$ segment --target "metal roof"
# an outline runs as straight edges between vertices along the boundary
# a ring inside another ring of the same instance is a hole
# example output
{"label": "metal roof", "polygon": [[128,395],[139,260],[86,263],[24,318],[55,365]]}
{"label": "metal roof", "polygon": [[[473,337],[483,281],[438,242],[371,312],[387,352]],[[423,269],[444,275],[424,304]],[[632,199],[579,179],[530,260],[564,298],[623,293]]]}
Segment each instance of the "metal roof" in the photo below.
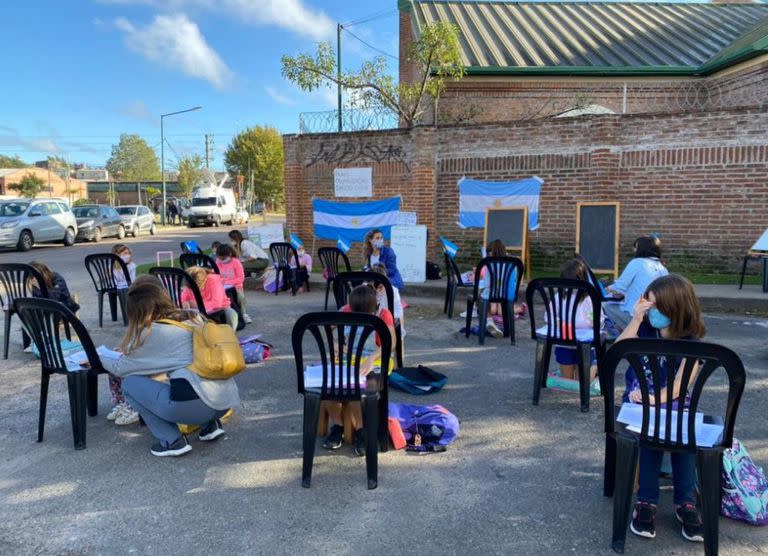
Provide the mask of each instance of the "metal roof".
{"label": "metal roof", "polygon": [[445,0],[413,0],[411,6],[415,32],[427,24],[440,21],[453,23],[459,27],[463,61],[469,74],[700,74],[768,50],[768,4],[617,3],[613,2],[476,2]]}

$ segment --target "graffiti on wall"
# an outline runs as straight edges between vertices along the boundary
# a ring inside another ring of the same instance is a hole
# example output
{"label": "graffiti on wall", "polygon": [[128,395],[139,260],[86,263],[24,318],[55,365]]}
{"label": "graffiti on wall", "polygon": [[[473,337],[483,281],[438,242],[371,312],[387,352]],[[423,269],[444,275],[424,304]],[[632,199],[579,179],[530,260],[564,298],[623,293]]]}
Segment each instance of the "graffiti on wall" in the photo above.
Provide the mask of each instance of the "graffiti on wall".
{"label": "graffiti on wall", "polygon": [[318,163],[335,164],[361,162],[373,162],[377,163],[388,162],[401,162],[409,173],[411,168],[407,160],[407,156],[402,146],[392,144],[385,146],[348,141],[343,143],[320,143],[318,149],[311,157],[306,167],[311,167]]}

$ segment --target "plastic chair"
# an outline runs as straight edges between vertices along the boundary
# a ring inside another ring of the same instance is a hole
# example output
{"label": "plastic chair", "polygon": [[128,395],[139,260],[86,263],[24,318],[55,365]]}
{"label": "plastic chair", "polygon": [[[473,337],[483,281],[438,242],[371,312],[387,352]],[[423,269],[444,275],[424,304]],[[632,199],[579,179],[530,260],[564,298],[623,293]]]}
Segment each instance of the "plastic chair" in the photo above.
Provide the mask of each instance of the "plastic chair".
{"label": "plastic chair", "polygon": [[[486,257],[481,260],[475,271],[475,282],[473,286],[473,294],[467,298],[466,337],[469,338],[474,305],[478,303],[479,329],[479,344],[483,345],[485,340],[488,308],[490,303],[500,303],[502,307],[503,327],[504,337],[510,337],[513,345],[515,344],[515,332],[514,303],[517,299],[518,292],[524,271],[524,264],[518,257],[505,256],[501,257]],[[481,274],[483,268],[487,268],[484,280],[487,285],[488,298],[482,298],[480,290]],[[514,270],[517,272],[513,298],[509,300],[509,289]]]}
{"label": "plastic chair", "polygon": [[15,300],[19,298],[30,297],[32,292],[28,282],[32,278],[36,279],[42,294],[47,297],[48,293],[43,278],[35,268],[27,264],[9,263],[0,265],[0,299],[4,316],[4,359],[8,360],[10,334],[12,317],[16,312]]}
{"label": "plastic chair", "polygon": [[[287,280],[290,284],[292,295],[295,296],[298,288],[302,285],[306,285],[307,291],[309,291],[309,269],[306,269],[306,278],[301,285],[298,282],[298,276],[300,269],[306,267],[299,267],[297,250],[289,242],[275,242],[270,244],[269,248],[271,260],[276,271],[276,283],[275,296],[279,293],[280,276],[283,275],[283,280]],[[295,269],[291,267],[291,260],[297,264]]]}
{"label": "plastic chair", "polygon": [[[601,330],[601,298],[596,288],[587,282],[578,280],[557,278],[541,278],[529,282],[526,291],[526,302],[528,306],[532,337],[537,343],[534,377],[533,404],[538,406],[541,388],[546,386],[547,375],[553,346],[571,347],[578,351],[578,367],[581,408],[582,412],[589,412],[589,386],[590,352],[594,348],[599,363],[605,351],[605,335]],[[590,299],[594,314],[592,330],[576,329],[578,305]],[[544,309],[545,323],[541,328],[537,325],[534,305],[537,298],[541,300]]]}
{"label": "plastic chair", "polygon": [[[348,296],[353,288],[364,283],[372,283],[377,289],[380,284],[384,286],[387,299],[387,306],[392,313],[394,318],[394,295],[393,287],[387,276],[375,272],[361,271],[339,273],[333,280],[332,286],[337,309],[341,309],[347,302]],[[397,367],[403,367],[404,352],[402,338],[402,328],[400,319],[395,318],[394,323],[396,342],[395,350]]]}
{"label": "plastic chair", "polygon": [[[292,343],[297,373],[298,393],[304,397],[302,487],[310,488],[321,401],[351,402],[358,401],[362,404],[363,423],[366,436],[366,464],[368,489],[376,489],[378,480],[378,451],[386,452],[388,448],[388,392],[387,373],[391,352],[391,336],[385,324],[377,316],[358,313],[323,312],[305,314],[298,319],[293,328]],[[308,330],[315,341],[320,355],[323,374],[322,387],[305,387],[303,339]],[[361,385],[359,372],[364,347],[371,334],[378,334],[381,342],[381,370],[374,381],[369,379],[365,385]]]}
{"label": "plastic chair", "polygon": [[[52,374],[64,374],[67,378],[75,450],[86,449],[86,411],[92,417],[98,415],[98,374],[106,372],[103,368],[99,357],[87,330],[81,322],[68,308],[56,301],[38,298],[21,298],[16,301],[17,311],[25,329],[39,350],[42,368],[38,432],[38,443],[43,439],[49,382]],[[61,345],[61,324],[73,328],[89,362],[89,368],[68,369]]]}
{"label": "plastic chair", "polygon": [[182,253],[179,260],[181,269],[186,270],[193,266],[197,266],[213,270],[216,274],[220,274],[220,271],[214,259],[206,254],[200,253]]}
{"label": "plastic chair", "polygon": [[[606,443],[604,473],[604,496],[614,496],[612,549],[623,554],[627,527],[630,519],[635,472],[640,448],[695,454],[703,522],[705,555],[716,555],[718,551],[718,535],[721,492],[720,472],[723,450],[732,446],[734,425],[746,378],[744,366],[738,356],[728,348],[713,344],[683,340],[629,339],[617,343],[610,348],[603,359],[600,370],[602,394],[605,402],[605,421]],[[650,403],[648,382],[645,372],[637,372],[642,398],[642,420],[641,433],[632,432],[616,421],[619,408],[616,404],[614,387],[616,370],[622,361],[626,361],[636,369],[647,369],[656,385],[662,383],[660,373],[662,358],[673,359],[672,368],[679,369],[683,360],[682,370],[667,375],[664,385],[671,392],[677,374],[681,375],[680,392],[688,392],[690,396],[688,411],[677,411],[677,400],[670,399],[662,403],[658,396]],[[728,385],[724,416],[705,416],[704,422],[722,424],[723,432],[720,440],[711,447],[701,447],[696,444],[695,416],[705,384],[714,372],[722,367],[727,375]],[[692,380],[692,372],[696,362],[700,363],[698,375]],[[662,426],[660,409],[666,412]]]}
{"label": "plastic chair", "polygon": [[473,288],[474,285],[463,281],[461,273],[454,259],[448,253],[444,253],[446,270],[446,290],[444,311],[448,316],[449,320],[453,318],[455,299],[459,288]]}
{"label": "plastic chair", "polygon": [[347,255],[337,247],[323,247],[318,249],[318,255],[326,277],[325,308],[327,312],[328,306],[328,300],[331,287],[334,278],[342,272],[351,272],[351,267],[349,259]]}
{"label": "plastic chair", "polygon": [[197,306],[197,310],[206,318],[221,324],[226,324],[226,319],[224,315],[224,311],[216,311],[212,313],[208,313],[205,308],[201,292],[197,284],[187,272],[181,269],[170,267],[153,267],[149,269],[149,274],[155,276],[162,282],[164,288],[168,293],[172,301],[177,308],[183,309],[182,297],[182,293],[185,288],[189,288],[193,295]]}
{"label": "plastic chair", "polygon": [[120,307],[123,317],[123,322],[127,327],[126,301],[127,288],[118,289],[113,273],[116,264],[123,271],[128,287],[132,284],[126,263],[119,256],[110,253],[86,255],[85,265],[94,284],[98,297],[99,326],[103,328],[103,306],[104,294],[108,296],[112,321],[117,322],[117,302],[119,301]]}

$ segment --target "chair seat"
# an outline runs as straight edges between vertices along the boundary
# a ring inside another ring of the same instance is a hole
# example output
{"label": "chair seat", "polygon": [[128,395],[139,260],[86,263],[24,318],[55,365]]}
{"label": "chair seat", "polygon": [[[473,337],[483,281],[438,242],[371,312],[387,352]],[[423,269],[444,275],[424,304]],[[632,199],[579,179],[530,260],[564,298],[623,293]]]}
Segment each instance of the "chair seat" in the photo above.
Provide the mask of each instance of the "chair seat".
{"label": "chair seat", "polygon": [[[593,330],[589,329],[577,329],[575,330],[576,334],[576,341],[580,343],[592,343],[594,340]],[[552,336],[547,335],[548,330],[547,326],[543,326],[536,330],[536,334],[537,338],[542,339],[548,339],[556,341],[560,338]]]}

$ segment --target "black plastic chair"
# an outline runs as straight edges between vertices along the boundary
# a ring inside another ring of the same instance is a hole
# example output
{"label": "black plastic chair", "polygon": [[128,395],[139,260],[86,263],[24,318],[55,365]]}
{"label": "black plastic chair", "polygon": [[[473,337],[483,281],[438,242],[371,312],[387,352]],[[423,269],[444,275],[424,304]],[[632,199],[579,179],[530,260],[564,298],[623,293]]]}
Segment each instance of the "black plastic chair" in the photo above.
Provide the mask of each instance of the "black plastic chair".
{"label": "black plastic chair", "polygon": [[108,296],[112,321],[117,322],[117,304],[119,300],[124,325],[127,325],[126,304],[127,288],[118,289],[113,272],[116,265],[121,268],[128,286],[132,284],[126,263],[117,255],[109,253],[87,255],[85,259],[85,266],[92,280],[98,296],[99,327],[103,327],[103,307],[104,295]]}
{"label": "black plastic chair", "polygon": [[12,317],[16,312],[15,300],[19,298],[31,297],[31,288],[28,281],[32,278],[36,279],[42,294],[47,297],[48,293],[43,278],[35,268],[28,264],[9,263],[0,265],[0,299],[4,315],[4,359],[8,359],[10,334]]}
{"label": "black plastic chair", "polygon": [[473,288],[474,284],[464,282],[460,271],[454,259],[448,253],[444,253],[446,270],[446,288],[444,312],[447,314],[449,319],[453,318],[455,299],[459,288]]}
{"label": "black plastic chair", "polygon": [[212,313],[208,313],[205,308],[201,292],[197,284],[191,276],[184,270],[171,267],[153,267],[149,269],[149,274],[158,278],[162,283],[164,288],[168,293],[172,301],[177,308],[183,309],[182,297],[182,293],[185,288],[189,288],[193,295],[199,312],[206,318],[221,324],[226,324],[226,319],[223,311],[216,311]]}
{"label": "black plastic chair", "polygon": [[214,259],[206,254],[200,253],[184,253],[180,255],[179,261],[181,269],[186,270],[193,266],[197,266],[213,270],[216,274],[220,274],[220,271]]}
{"label": "black plastic chair", "polygon": [[[581,412],[589,412],[589,391],[590,349],[595,349],[598,365],[605,351],[605,335],[601,330],[601,297],[596,288],[587,282],[578,280],[557,278],[541,278],[529,282],[526,291],[526,301],[529,312],[532,339],[537,342],[534,377],[533,404],[538,406],[541,388],[546,386],[547,375],[553,346],[571,347],[577,350],[581,408]],[[593,308],[593,330],[577,330],[576,325],[578,306],[589,299]],[[541,300],[545,317],[545,325],[539,328],[536,319],[535,300]]]}
{"label": "black plastic chair", "polygon": [[[518,293],[524,270],[524,263],[518,257],[504,256],[502,257],[486,257],[481,260],[475,271],[475,282],[473,286],[473,294],[467,298],[466,329],[466,337],[469,339],[474,305],[478,304],[479,328],[479,344],[483,345],[485,340],[488,308],[489,303],[500,303],[502,307],[503,327],[504,337],[510,337],[513,345],[515,344],[515,332],[514,303],[517,299]],[[480,290],[481,274],[483,268],[487,269],[484,281],[488,286],[489,298],[482,299]],[[509,300],[509,285],[516,269],[516,282],[514,286],[514,297]]]}
{"label": "black plastic chair", "polygon": [[[630,517],[635,473],[640,448],[695,454],[702,510],[705,555],[715,555],[718,551],[719,518],[721,499],[720,472],[723,450],[732,446],[734,425],[746,378],[744,366],[738,356],[728,348],[713,344],[682,340],[630,339],[616,343],[607,351],[600,368],[601,386],[605,404],[605,422],[606,442],[604,476],[604,496],[614,496],[612,548],[620,554],[624,551],[626,532]],[[716,417],[705,416],[704,422],[721,424],[723,429],[722,437],[711,447],[701,447],[696,444],[695,415],[707,381],[718,368],[723,368],[728,380],[727,400],[724,414]],[[636,369],[647,369],[637,374],[642,396],[642,420],[641,433],[632,432],[616,421],[619,409],[615,395],[615,375],[621,361],[626,361]],[[672,367],[679,370],[668,374],[664,387],[671,392],[677,375],[681,375],[680,392],[688,392],[690,396],[688,411],[677,411],[676,400],[670,399],[662,403],[659,396],[655,396],[653,405],[649,397],[650,391],[645,372],[650,372],[654,385],[662,384],[660,373],[662,359],[672,360]],[[692,379],[694,365],[699,362],[698,375]],[[662,427],[660,410],[665,410],[665,419]],[[683,438],[683,431],[687,431],[687,440]]]}
{"label": "black plastic chair", "polygon": [[353,288],[364,283],[372,283],[377,289],[380,284],[384,286],[387,299],[387,306],[393,316],[396,340],[395,350],[397,367],[403,367],[404,353],[402,339],[402,328],[400,319],[394,318],[394,294],[393,287],[387,276],[375,272],[361,271],[339,273],[333,280],[332,287],[337,308],[340,309],[347,304],[348,297]]}
{"label": "black plastic chair", "polygon": [[[321,401],[361,402],[366,441],[366,464],[368,489],[376,489],[378,480],[378,451],[386,452],[388,448],[388,370],[391,353],[391,336],[385,324],[376,316],[357,313],[324,312],[305,314],[297,320],[292,333],[292,343],[297,373],[298,393],[304,396],[302,487],[310,488]],[[304,354],[302,341],[308,330],[317,344],[323,371],[322,387],[317,388],[306,388],[304,378]],[[381,342],[381,371],[375,380],[368,380],[365,386],[361,386],[359,373],[364,347],[371,334],[378,334]]]}
{"label": "black plastic chair", "polygon": [[[106,372],[103,368],[99,357],[87,330],[81,322],[68,308],[56,301],[38,298],[21,298],[16,300],[17,311],[25,329],[39,350],[42,368],[38,432],[38,443],[43,440],[49,382],[52,374],[64,374],[67,378],[75,450],[86,449],[86,411],[92,417],[98,415],[98,374]],[[75,332],[88,360],[89,368],[68,369],[61,345],[61,324],[67,328],[71,327]]]}
{"label": "black plastic chair", "polygon": [[323,247],[318,249],[318,256],[326,276],[325,309],[327,312],[329,295],[334,278],[342,272],[351,272],[351,267],[349,259],[347,255],[337,247]]}
{"label": "black plastic chair", "polygon": [[[276,271],[276,284],[275,295],[278,295],[280,288],[280,278],[282,273],[283,279],[289,283],[293,297],[298,289],[301,285],[305,285],[309,292],[309,270],[302,266],[299,267],[297,250],[289,242],[275,242],[270,244],[269,248],[271,260]],[[303,268],[305,271],[305,278],[300,285],[298,278]],[[295,262],[296,268],[291,268],[291,261]]]}

